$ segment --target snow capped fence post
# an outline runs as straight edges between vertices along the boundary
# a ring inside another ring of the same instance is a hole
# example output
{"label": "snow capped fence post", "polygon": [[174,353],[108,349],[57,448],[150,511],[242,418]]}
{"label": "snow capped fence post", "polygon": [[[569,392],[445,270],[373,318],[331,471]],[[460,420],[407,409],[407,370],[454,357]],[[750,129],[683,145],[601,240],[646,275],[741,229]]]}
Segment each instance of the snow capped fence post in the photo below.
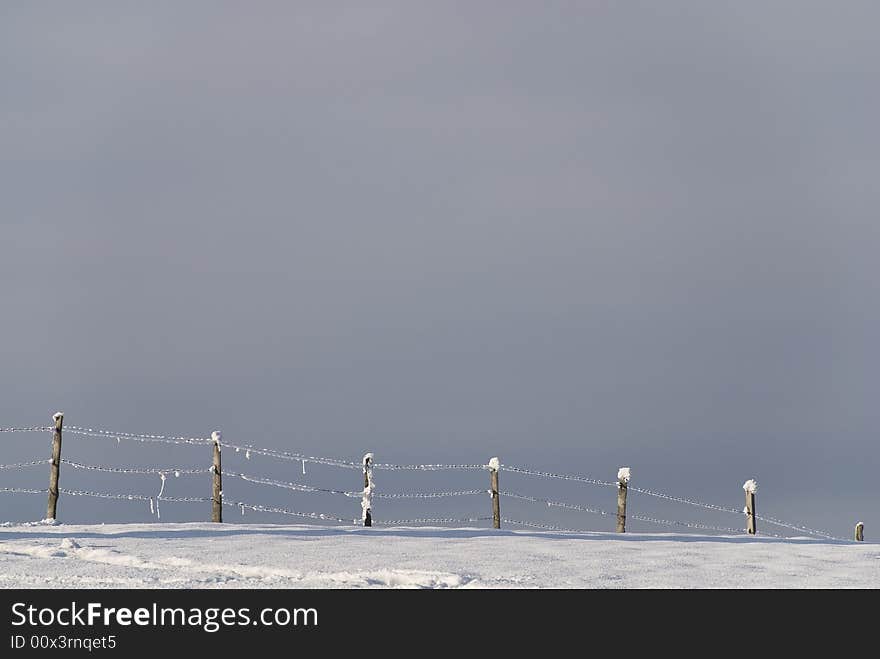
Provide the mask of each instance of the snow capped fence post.
{"label": "snow capped fence post", "polygon": [[744,511],[747,516],[747,532],[752,535],[756,534],[755,501],[755,493],[758,485],[754,479],[749,479],[742,485],[745,492],[746,502],[745,510]]}
{"label": "snow capped fence post", "polygon": [[864,525],[862,522],[858,522],[855,527],[855,541],[864,541],[863,531],[864,529]]}
{"label": "snow capped fence post", "polygon": [[617,511],[617,517],[616,532],[621,533],[625,533],[626,515],[626,504],[628,485],[631,475],[631,471],[629,467],[621,467],[618,472],[617,477],[618,490]]}
{"label": "snow capped fence post", "polygon": [[212,522],[222,523],[222,480],[221,457],[221,433],[217,431],[212,432],[213,448],[213,460],[211,470],[213,475],[212,484]]}
{"label": "snow capped fence post", "polygon": [[59,495],[59,483],[61,456],[63,413],[58,412],[53,415],[54,427],[48,498],[47,513],[47,519],[56,519],[56,514],[57,502]]}
{"label": "snow capped fence post", "polygon": [[372,474],[373,453],[366,453],[363,457],[364,491],[363,489],[362,506],[362,520],[365,527],[372,527],[371,501],[374,485]]}
{"label": "snow capped fence post", "polygon": [[489,460],[488,467],[490,471],[490,494],[492,499],[493,517],[493,528],[500,529],[501,525],[499,485],[499,475],[500,463],[498,457],[494,457]]}

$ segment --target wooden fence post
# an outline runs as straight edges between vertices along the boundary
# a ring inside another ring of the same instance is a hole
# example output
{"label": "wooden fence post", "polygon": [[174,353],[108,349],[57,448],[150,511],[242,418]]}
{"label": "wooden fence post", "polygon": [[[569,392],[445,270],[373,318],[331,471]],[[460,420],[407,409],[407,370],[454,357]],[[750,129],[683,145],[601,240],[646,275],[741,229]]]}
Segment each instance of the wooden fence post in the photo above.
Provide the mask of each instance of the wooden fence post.
{"label": "wooden fence post", "polygon": [[374,487],[372,475],[373,453],[366,453],[363,458],[364,487],[362,501],[362,518],[364,527],[372,527],[372,522],[371,499]]}
{"label": "wooden fence post", "polygon": [[212,522],[222,523],[222,508],[223,504],[222,499],[222,478],[221,455],[221,433],[217,431],[212,432],[213,448],[213,453],[212,472],[213,476],[212,483]]}
{"label": "wooden fence post", "polygon": [[746,481],[743,485],[746,501],[745,512],[747,516],[747,532],[752,535],[756,534],[756,520],[755,497],[755,493],[757,488],[757,484],[754,478]]}
{"label": "wooden fence post", "polygon": [[48,493],[47,518],[52,520],[56,519],[57,502],[59,495],[59,483],[61,456],[63,417],[63,413],[58,412],[53,415],[54,426],[49,489]]}
{"label": "wooden fence post", "polygon": [[862,522],[858,522],[855,527],[855,541],[864,541],[863,529],[864,531],[864,525]]}
{"label": "wooden fence post", "polygon": [[621,467],[618,472],[617,477],[618,490],[617,511],[617,517],[616,532],[621,533],[625,533],[626,515],[626,503],[628,487],[628,483],[631,475],[629,467]]}
{"label": "wooden fence post", "polygon": [[501,528],[500,500],[499,487],[499,475],[500,463],[498,457],[494,457],[489,460],[488,467],[490,471],[490,491],[492,499],[493,519],[493,528],[497,529]]}

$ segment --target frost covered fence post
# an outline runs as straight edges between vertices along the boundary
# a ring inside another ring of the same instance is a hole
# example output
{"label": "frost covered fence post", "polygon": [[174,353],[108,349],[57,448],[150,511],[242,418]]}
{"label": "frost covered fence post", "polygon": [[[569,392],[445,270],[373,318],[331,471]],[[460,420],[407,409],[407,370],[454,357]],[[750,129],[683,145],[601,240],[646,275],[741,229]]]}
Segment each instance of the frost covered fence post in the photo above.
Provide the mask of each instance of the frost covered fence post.
{"label": "frost covered fence post", "polygon": [[47,515],[47,519],[56,519],[56,514],[57,502],[59,495],[59,483],[61,456],[63,413],[58,412],[53,415],[54,427],[50,473],[50,479],[48,495]]}
{"label": "frost covered fence post", "polygon": [[756,534],[755,499],[755,493],[758,485],[754,479],[749,479],[742,485],[745,492],[746,502],[745,510],[744,511],[747,516],[747,532],[752,535]]}
{"label": "frost covered fence post", "polygon": [[488,466],[490,473],[490,494],[492,499],[493,519],[493,528],[500,529],[501,525],[499,485],[499,475],[500,463],[498,457],[494,457],[489,460]]}
{"label": "frost covered fence post", "polygon": [[864,541],[864,534],[863,536],[864,525],[862,522],[858,522],[855,527],[855,538],[854,536],[855,541]]}
{"label": "frost covered fence post", "polygon": [[631,475],[629,467],[621,467],[618,472],[617,477],[618,490],[617,509],[617,517],[616,532],[621,533],[625,533],[626,515],[626,503],[628,487],[628,483]]}
{"label": "frost covered fence post", "polygon": [[222,480],[221,457],[221,433],[217,431],[212,432],[213,448],[213,460],[211,470],[213,475],[212,484],[212,522],[222,523]]}
{"label": "frost covered fence post", "polygon": [[362,506],[362,520],[365,527],[372,527],[371,500],[374,487],[372,473],[373,453],[366,453],[363,457],[364,491],[361,504]]}

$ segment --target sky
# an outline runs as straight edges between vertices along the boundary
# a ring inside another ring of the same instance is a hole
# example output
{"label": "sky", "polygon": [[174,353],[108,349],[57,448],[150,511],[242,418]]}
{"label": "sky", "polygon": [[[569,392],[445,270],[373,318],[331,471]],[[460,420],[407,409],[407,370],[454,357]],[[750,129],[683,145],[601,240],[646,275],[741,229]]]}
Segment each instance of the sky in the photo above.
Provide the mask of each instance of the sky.
{"label": "sky", "polygon": [[[757,479],[759,511],[849,538],[856,520],[878,530],[878,333],[880,117],[880,8],[869,2],[671,2],[171,2],[3,3],[0,15],[0,426],[44,424],[60,409],[67,424],[124,431],[204,436],[218,428],[229,441],[351,459],[373,450],[378,462],[507,463],[613,480],[620,465],[631,466],[635,485],[734,507],[743,505],[742,481]],[[209,463],[204,451],[65,438],[64,455],[106,465]],[[62,500],[65,521],[149,521],[149,509],[111,500]],[[508,476],[521,491],[614,509],[616,493]],[[64,471],[61,487],[155,493],[159,480]],[[428,489],[489,484],[479,472],[400,476],[388,471],[376,487]],[[307,500],[257,486],[246,495],[265,502],[360,515],[358,501]],[[48,456],[48,435],[0,434],[5,464]],[[40,520],[46,507],[39,496],[0,494],[5,521]],[[577,528],[606,528],[612,521],[536,507],[520,514]],[[0,471],[7,486],[46,487],[43,469]],[[300,465],[250,462],[251,471],[290,480]],[[656,513],[673,520],[699,519],[704,510],[667,504]],[[488,512],[487,500],[442,502],[454,513]],[[202,508],[166,512],[180,520],[204,518]],[[358,488],[356,471],[326,476]],[[203,495],[208,482],[185,486]]]}

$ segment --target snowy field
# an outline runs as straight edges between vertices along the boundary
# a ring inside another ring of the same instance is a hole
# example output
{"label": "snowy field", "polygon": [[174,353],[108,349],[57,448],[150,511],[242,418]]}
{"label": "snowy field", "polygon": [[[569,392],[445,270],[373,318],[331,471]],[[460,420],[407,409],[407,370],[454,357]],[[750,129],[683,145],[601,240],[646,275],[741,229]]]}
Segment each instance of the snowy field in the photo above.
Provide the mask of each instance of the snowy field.
{"label": "snowy field", "polygon": [[185,524],[47,525],[5,525],[0,528],[0,587],[7,588],[228,588],[662,588],[880,588],[880,544],[812,540],[666,534],[569,534],[554,532],[434,528],[383,528],[189,523]]}

